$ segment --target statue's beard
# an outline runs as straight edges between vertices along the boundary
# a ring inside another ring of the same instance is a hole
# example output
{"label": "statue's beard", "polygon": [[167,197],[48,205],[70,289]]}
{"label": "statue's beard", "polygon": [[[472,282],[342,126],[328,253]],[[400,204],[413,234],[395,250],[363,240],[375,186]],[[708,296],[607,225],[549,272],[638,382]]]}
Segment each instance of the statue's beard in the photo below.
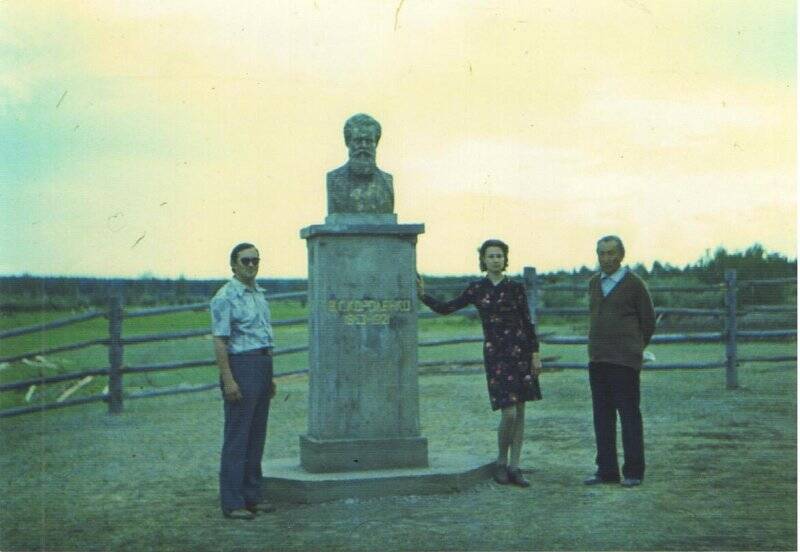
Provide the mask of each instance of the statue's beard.
{"label": "statue's beard", "polygon": [[373,152],[366,150],[357,150],[350,153],[349,162],[350,171],[355,175],[365,177],[373,175],[376,169],[375,158]]}

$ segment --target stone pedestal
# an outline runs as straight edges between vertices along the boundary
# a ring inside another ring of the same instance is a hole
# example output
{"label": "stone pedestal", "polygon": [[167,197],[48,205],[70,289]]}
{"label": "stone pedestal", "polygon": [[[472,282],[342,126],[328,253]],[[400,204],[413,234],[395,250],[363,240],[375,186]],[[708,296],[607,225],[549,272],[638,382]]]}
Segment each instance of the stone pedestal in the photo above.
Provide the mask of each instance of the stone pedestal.
{"label": "stone pedestal", "polygon": [[270,502],[289,503],[318,503],[349,498],[366,499],[396,495],[419,495],[444,494],[462,491],[490,478],[494,468],[494,461],[456,453],[437,454],[433,453],[428,467],[354,471],[348,472],[311,473],[301,468],[294,459],[272,460],[264,463],[264,498]]}
{"label": "stone pedestal", "polygon": [[310,226],[301,230],[301,237],[307,240],[309,265],[309,339],[310,353],[308,434],[300,437],[300,462],[303,469],[313,473],[424,467],[428,465],[427,440],[420,435],[417,360],[416,240],[424,230],[423,224],[397,224],[395,214],[330,214],[323,225]]}

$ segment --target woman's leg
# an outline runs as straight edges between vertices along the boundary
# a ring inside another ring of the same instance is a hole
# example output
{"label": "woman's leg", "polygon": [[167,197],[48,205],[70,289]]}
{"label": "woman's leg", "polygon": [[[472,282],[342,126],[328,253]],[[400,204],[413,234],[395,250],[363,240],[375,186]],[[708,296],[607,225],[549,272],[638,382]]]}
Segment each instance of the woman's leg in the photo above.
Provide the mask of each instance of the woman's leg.
{"label": "woman's leg", "polygon": [[515,414],[510,446],[511,456],[509,464],[512,468],[518,467],[520,462],[522,445],[524,433],[525,415],[525,402],[520,402],[513,407],[515,410]]}
{"label": "woman's leg", "polygon": [[514,405],[501,409],[501,417],[498,429],[498,453],[497,464],[505,467],[508,463],[508,452],[513,440],[517,411]]}
{"label": "woman's leg", "polygon": [[508,477],[511,483],[524,487],[528,487],[531,483],[524,478],[519,467],[524,429],[524,417],[525,402],[515,404],[515,419],[511,443],[511,459],[508,468]]}
{"label": "woman's leg", "polygon": [[515,422],[516,411],[514,406],[501,409],[501,417],[498,429],[498,456],[495,469],[494,480],[500,484],[509,484],[508,463],[508,455],[509,447],[512,441]]}

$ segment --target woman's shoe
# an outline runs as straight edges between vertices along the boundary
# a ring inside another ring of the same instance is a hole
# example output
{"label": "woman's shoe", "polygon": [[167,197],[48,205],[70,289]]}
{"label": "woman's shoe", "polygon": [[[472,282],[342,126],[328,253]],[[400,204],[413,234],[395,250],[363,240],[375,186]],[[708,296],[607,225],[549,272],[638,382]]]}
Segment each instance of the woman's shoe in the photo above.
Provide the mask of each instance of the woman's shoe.
{"label": "woman's shoe", "polygon": [[508,469],[506,465],[496,464],[494,469],[493,478],[496,483],[503,485],[510,483]]}
{"label": "woman's shoe", "polygon": [[530,483],[522,474],[520,468],[516,467],[509,467],[507,477],[510,482],[516,485],[523,487],[529,487]]}

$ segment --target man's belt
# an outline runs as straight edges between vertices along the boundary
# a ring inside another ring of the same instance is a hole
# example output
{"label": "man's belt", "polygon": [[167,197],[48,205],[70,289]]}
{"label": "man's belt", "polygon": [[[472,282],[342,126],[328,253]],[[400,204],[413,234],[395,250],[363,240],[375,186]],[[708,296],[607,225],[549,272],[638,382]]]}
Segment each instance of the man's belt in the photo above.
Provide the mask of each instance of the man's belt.
{"label": "man's belt", "polygon": [[231,355],[255,355],[272,356],[272,347],[261,347],[263,348],[253,349],[237,353],[231,353]]}

